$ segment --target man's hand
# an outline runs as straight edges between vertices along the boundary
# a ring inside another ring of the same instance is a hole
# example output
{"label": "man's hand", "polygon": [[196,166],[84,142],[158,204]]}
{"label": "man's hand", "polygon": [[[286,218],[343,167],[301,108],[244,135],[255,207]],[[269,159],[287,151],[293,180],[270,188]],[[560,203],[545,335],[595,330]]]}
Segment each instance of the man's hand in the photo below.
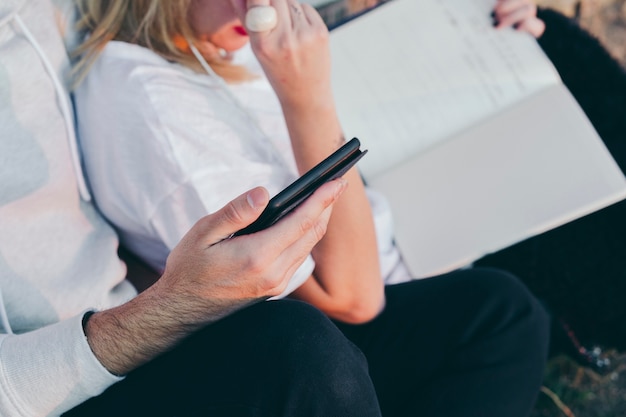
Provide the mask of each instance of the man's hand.
{"label": "man's hand", "polygon": [[127,303],[115,308],[95,313],[88,322],[85,329],[88,341],[95,355],[110,372],[120,375],[125,374],[170,348],[192,332],[246,306],[279,294],[285,289],[289,279],[325,233],[332,206],[344,189],[347,182],[341,179],[325,184],[296,210],[268,229],[249,235],[227,239],[235,232],[255,221],[269,201],[266,189],[256,188],[237,198],[219,211],[200,220],[183,238],[169,256],[163,276],[152,286]]}
{"label": "man's hand", "polygon": [[216,213],[201,219],[170,254],[163,276],[156,284],[157,290],[167,294],[178,294],[181,302],[188,303],[201,325],[210,322],[247,304],[268,298],[282,293],[291,277],[325,233],[331,205],[343,189],[344,180],[341,179],[322,189],[312,202],[297,210],[295,215],[289,216],[272,227],[253,234],[224,240],[229,236],[249,224],[257,218],[268,203],[267,191],[262,188],[257,188],[238,198]]}
{"label": "man's hand", "polygon": [[519,30],[528,32],[536,38],[539,38],[545,30],[545,23],[537,17],[537,7],[533,0],[497,0],[493,13],[494,19],[494,24],[496,28],[502,28],[512,26]]}

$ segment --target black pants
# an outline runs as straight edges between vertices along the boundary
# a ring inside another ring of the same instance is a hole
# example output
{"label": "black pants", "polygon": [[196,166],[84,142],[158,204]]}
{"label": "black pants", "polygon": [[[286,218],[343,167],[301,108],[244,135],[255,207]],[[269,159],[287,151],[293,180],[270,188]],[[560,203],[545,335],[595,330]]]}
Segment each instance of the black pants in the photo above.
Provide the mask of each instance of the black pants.
{"label": "black pants", "polygon": [[[597,343],[626,350],[626,200],[477,261],[476,265],[502,268],[520,277],[537,297],[545,301],[556,317],[567,322],[584,344]],[[538,41],[558,70],[564,82],[582,107],[621,169],[626,173],[626,73],[597,40],[583,30],[572,20],[551,10],[540,10],[539,15],[546,23],[546,32]]]}
{"label": "black pants", "polygon": [[129,416],[173,417],[218,416],[362,417],[373,416],[494,416],[521,417],[529,414],[541,383],[547,348],[547,319],[543,310],[522,284],[510,275],[489,269],[457,272],[444,276],[387,287],[387,305],[379,317],[364,325],[333,323],[317,310],[301,302],[288,300],[260,303],[206,328],[171,352],[132,373],[99,397],[92,399],[64,416],[68,417]]}

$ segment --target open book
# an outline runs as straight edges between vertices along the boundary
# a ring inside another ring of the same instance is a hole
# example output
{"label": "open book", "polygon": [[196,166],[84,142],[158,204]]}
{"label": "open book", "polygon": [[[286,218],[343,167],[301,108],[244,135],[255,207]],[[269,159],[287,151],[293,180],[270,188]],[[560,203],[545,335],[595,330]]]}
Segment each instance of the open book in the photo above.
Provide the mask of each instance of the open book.
{"label": "open book", "polygon": [[394,214],[397,243],[412,273],[417,277],[432,275],[463,266],[483,256],[626,198],[626,180],[587,118],[560,79],[556,70],[532,37],[512,29],[497,30],[492,27],[490,14],[495,0],[393,0],[331,31],[333,86],[340,118],[347,137],[357,136],[369,153],[359,164],[366,183],[388,196]]}

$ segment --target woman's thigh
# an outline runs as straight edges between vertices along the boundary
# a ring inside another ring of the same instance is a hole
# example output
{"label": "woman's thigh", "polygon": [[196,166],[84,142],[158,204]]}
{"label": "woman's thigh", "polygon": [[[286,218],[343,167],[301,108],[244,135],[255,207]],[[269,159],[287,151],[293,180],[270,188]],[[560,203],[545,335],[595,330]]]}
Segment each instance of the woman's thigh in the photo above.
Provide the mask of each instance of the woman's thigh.
{"label": "woman's thigh", "polygon": [[357,326],[338,323],[339,327],[366,355],[384,416],[406,415],[487,416],[524,416],[529,412],[540,387],[547,352],[548,334],[548,319],[542,308],[523,285],[511,275],[488,269],[461,270],[447,275],[386,287],[387,303],[382,314],[370,323]]}

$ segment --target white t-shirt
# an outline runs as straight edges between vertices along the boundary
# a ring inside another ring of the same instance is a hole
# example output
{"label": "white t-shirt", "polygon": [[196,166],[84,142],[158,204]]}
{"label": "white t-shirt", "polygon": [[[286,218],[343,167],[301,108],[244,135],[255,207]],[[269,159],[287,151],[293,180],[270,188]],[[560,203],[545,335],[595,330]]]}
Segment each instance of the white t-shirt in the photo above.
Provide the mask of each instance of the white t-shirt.
{"label": "white t-shirt", "polygon": [[[265,186],[273,196],[297,178],[298,174],[285,122],[279,102],[249,47],[238,52],[235,61],[260,77],[252,81],[228,86],[206,74],[199,74],[181,65],[169,62],[146,48],[122,42],[110,42],[75,94],[79,132],[88,178],[98,206],[119,231],[122,242],[156,269],[161,270],[170,251],[197,220],[208,213],[215,212],[233,198],[256,186]],[[381,274],[389,283],[407,280],[409,276],[393,243],[391,213],[383,197],[370,191],[369,195],[374,215],[381,261]],[[293,291],[309,277],[315,265],[310,256],[293,276],[286,293]]]}

